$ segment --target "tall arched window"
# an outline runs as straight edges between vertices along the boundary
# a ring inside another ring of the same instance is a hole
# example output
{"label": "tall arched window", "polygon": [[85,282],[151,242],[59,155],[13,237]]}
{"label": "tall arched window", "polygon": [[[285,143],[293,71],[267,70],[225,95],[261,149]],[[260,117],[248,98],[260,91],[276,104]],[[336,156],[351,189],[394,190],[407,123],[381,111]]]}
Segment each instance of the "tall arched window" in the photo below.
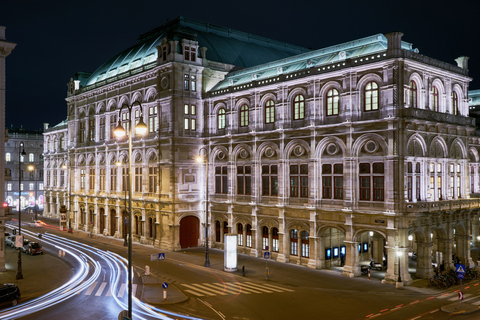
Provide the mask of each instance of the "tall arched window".
{"label": "tall arched window", "polygon": [[237,229],[238,239],[237,237],[238,244],[239,246],[243,246],[243,225],[240,223],[238,223],[237,225]]}
{"label": "tall arched window", "polygon": [[379,94],[378,85],[377,83],[372,81],[372,82],[367,83],[364,90],[364,109],[365,111],[369,111],[378,110],[379,106]]}
{"label": "tall arched window", "polygon": [[274,101],[270,99],[265,104],[265,122],[266,124],[275,122],[275,105]]}
{"label": "tall arched window", "polygon": [[279,243],[278,228],[274,227],[273,229],[272,227],[272,251],[274,252],[278,252],[279,250]]}
{"label": "tall arched window", "polygon": [[5,161],[10,162],[11,160],[11,154],[10,153],[6,153],[5,156]]}
{"label": "tall arched window", "polygon": [[293,116],[294,120],[304,119],[305,115],[305,100],[303,95],[299,94],[294,97],[293,108]]}
{"label": "tall arched window", "polygon": [[417,99],[417,86],[415,82],[415,81],[412,80],[410,83],[410,107],[415,108],[419,107],[418,106]]}
{"label": "tall arched window", "polygon": [[435,86],[433,86],[432,91],[432,110],[435,111],[439,112],[439,92],[437,87]]}
{"label": "tall arched window", "polygon": [[222,109],[219,109],[217,117],[218,123],[218,130],[225,129],[226,125],[226,113],[224,108],[220,108]]}
{"label": "tall arched window", "polygon": [[248,126],[249,122],[249,115],[248,106],[246,105],[242,105],[240,108],[240,125],[241,127]]}
{"label": "tall arched window", "polygon": [[306,231],[302,231],[301,236],[301,256],[304,257],[309,257],[309,233]]}
{"label": "tall arched window", "polygon": [[327,116],[336,115],[340,114],[339,113],[339,94],[337,90],[333,88],[327,92],[326,107],[326,112]]}
{"label": "tall arched window", "polygon": [[458,115],[458,96],[456,92],[454,91],[452,91],[452,114],[454,115]]}
{"label": "tall arched window", "polygon": [[267,226],[264,226],[262,229],[262,250],[268,250],[267,248],[269,245],[269,230]]}
{"label": "tall arched window", "polygon": [[290,232],[290,254],[293,255],[297,256],[298,254],[298,239],[297,230],[293,229]]}
{"label": "tall arched window", "polygon": [[252,247],[252,234],[251,225],[249,224],[247,224],[246,229],[246,246],[248,247]]}

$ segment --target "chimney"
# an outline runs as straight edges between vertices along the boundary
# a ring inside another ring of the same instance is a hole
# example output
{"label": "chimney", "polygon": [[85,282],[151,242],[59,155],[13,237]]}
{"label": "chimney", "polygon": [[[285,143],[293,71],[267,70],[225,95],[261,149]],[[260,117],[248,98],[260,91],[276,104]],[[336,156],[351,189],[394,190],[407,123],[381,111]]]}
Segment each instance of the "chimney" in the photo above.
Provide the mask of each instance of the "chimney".
{"label": "chimney", "polygon": [[469,57],[465,56],[462,56],[454,60],[456,61],[458,66],[463,69],[466,70],[468,70],[468,61]]}
{"label": "chimney", "polygon": [[399,32],[392,32],[384,35],[387,39],[387,54],[396,56],[400,55],[401,51],[401,39],[403,35],[403,33]]}

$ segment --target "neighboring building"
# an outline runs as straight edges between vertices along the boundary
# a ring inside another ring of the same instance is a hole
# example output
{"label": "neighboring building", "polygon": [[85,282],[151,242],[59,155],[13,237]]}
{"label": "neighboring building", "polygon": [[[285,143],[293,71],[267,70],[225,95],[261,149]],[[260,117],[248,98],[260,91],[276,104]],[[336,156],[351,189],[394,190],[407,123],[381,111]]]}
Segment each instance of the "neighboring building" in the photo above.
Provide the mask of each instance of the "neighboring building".
{"label": "neighboring building", "polygon": [[[6,58],[12,51],[17,44],[6,41],[5,32],[6,27],[0,25],[0,155],[5,153],[5,118],[6,107],[5,105],[6,97]],[[11,219],[6,216],[5,207],[0,205],[0,244],[1,248],[0,253],[0,271],[6,271],[5,262],[5,222]],[[0,203],[4,204],[4,188],[5,176],[0,176]],[[5,172],[5,164],[0,160],[0,172]]]}
{"label": "neighboring building", "polygon": [[[428,278],[433,274],[432,263],[444,262],[452,268],[451,256],[455,255],[468,263],[470,256],[469,235],[478,236],[479,199],[470,196],[479,192],[480,139],[473,135],[474,119],[468,117],[468,83],[467,57],[458,58],[456,66],[423,56],[408,43],[401,41],[402,33],[380,34],[317,50],[308,50],[256,36],[183,18],[179,18],[139,37],[137,44],[109,60],[92,74],[79,73],[70,81],[67,96],[68,122],[45,132],[46,214],[58,217],[59,207],[72,201],[71,219],[74,228],[117,237],[124,237],[128,143],[114,139],[112,132],[118,121],[126,128],[130,116],[122,106],[131,104],[136,124],[142,116],[150,131],[144,137],[133,135],[132,176],[133,227],[135,240],[172,250],[205,244],[204,226],[208,223],[210,245],[222,249],[225,233],[238,234],[238,251],[260,258],[267,249],[274,260],[317,268],[343,265],[344,274],[357,277],[363,260],[387,261],[386,282],[396,281],[399,269],[405,283],[410,283],[407,254],[417,251],[417,276]],[[64,163],[73,173],[70,198],[65,186],[54,179]],[[194,160],[207,150],[208,168]],[[63,148],[56,148],[58,139],[67,139]],[[205,196],[208,200],[208,220],[205,212]]]}
{"label": "neighboring building", "polygon": [[[5,200],[8,205],[18,209],[19,197],[20,189],[21,193],[20,201],[22,210],[27,210],[31,213],[35,213],[35,205],[38,213],[42,213],[44,205],[44,179],[43,174],[44,170],[43,151],[43,135],[41,131],[35,131],[11,128],[8,131],[8,140],[5,146],[5,170],[6,174],[5,189]],[[26,155],[22,157],[20,153],[24,150]],[[21,143],[23,143],[23,149],[19,148]],[[21,174],[21,180],[19,186],[19,178]]]}

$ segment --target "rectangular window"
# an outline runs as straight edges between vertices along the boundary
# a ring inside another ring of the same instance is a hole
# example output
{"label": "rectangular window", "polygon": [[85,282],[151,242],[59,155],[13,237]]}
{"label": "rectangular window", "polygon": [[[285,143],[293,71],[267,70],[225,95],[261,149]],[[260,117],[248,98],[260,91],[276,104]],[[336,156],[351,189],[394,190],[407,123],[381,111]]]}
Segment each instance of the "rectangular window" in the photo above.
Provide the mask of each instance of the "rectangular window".
{"label": "rectangular window", "polygon": [[105,168],[101,168],[100,170],[99,168],[99,190],[101,191],[105,191]]}
{"label": "rectangular window", "polygon": [[110,171],[110,190],[114,192],[117,190],[117,168],[111,168]]}
{"label": "rectangular window", "polygon": [[90,119],[89,122],[89,141],[93,142],[94,140],[95,142],[95,123],[94,119]]}
{"label": "rectangular window", "polygon": [[421,200],[420,191],[420,176],[416,176],[415,179],[416,177],[416,198],[418,201]]}
{"label": "rectangular window", "polygon": [[44,190],[44,184],[43,183],[39,183],[39,190]]}
{"label": "rectangular window", "polygon": [[228,190],[227,175],[227,166],[219,166],[215,167],[215,193],[220,194],[227,194]]}
{"label": "rectangular window", "polygon": [[300,165],[290,165],[290,197],[301,197],[305,198],[308,197],[308,165],[304,164]]}
{"label": "rectangular window", "polygon": [[409,201],[413,201],[413,193],[412,178],[413,177],[409,176],[407,178],[407,197]]}
{"label": "rectangular window", "polygon": [[125,192],[129,189],[127,189],[128,183],[128,168],[122,168],[122,191]]}
{"label": "rectangular window", "polygon": [[277,165],[263,165],[262,168],[262,195],[265,196],[277,196],[278,194],[278,169]]}
{"label": "rectangular window", "polygon": [[95,190],[95,169],[89,169],[89,190]]}
{"label": "rectangular window", "polygon": [[157,110],[157,106],[153,106],[155,107],[149,107],[149,131],[150,133],[157,132],[158,130],[158,121]]}
{"label": "rectangular window", "polygon": [[135,192],[142,192],[143,177],[142,170],[143,172],[142,167],[138,168],[139,167],[135,168]]}
{"label": "rectangular window", "polygon": [[185,74],[184,77],[184,90],[187,91],[188,91],[190,86],[189,75]]}
{"label": "rectangular window", "polygon": [[29,183],[29,190],[34,190],[34,184],[33,183]]}
{"label": "rectangular window", "polygon": [[7,191],[12,191],[12,185],[13,184],[9,183],[7,185]]}
{"label": "rectangular window", "polygon": [[360,176],[360,200],[366,200],[366,201],[370,200],[370,177],[368,176]]}
{"label": "rectangular window", "polygon": [[193,75],[191,77],[191,91],[194,92],[196,91],[196,77],[197,76]]}
{"label": "rectangular window", "polygon": [[101,141],[105,140],[105,119],[103,116],[101,119],[100,117],[100,121],[99,136],[99,140]]}
{"label": "rectangular window", "polygon": [[85,182],[86,184],[85,177],[85,169],[81,169],[80,172],[80,189],[84,190],[85,188]]}
{"label": "rectangular window", "polygon": [[149,167],[149,192],[152,193],[156,193],[157,191],[157,184],[158,168],[156,167]]}
{"label": "rectangular window", "polygon": [[110,139],[114,139],[115,137],[114,131],[117,125],[116,119],[116,115],[111,115],[110,118]]}
{"label": "rectangular window", "polygon": [[237,166],[237,194],[242,195],[250,195],[251,193],[251,166]]}
{"label": "rectangular window", "polygon": [[439,175],[437,178],[437,192],[439,200],[442,200],[442,179]]}

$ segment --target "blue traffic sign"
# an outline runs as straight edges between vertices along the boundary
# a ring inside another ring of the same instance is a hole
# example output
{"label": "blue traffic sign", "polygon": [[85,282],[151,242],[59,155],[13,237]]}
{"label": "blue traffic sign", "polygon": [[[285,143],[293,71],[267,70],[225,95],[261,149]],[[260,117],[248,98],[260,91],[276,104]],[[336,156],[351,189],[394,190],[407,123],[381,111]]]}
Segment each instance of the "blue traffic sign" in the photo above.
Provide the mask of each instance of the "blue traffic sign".
{"label": "blue traffic sign", "polygon": [[166,282],[162,283],[162,285],[163,289],[167,289],[168,288],[168,284],[169,283]]}
{"label": "blue traffic sign", "polygon": [[264,259],[269,259],[270,257],[270,252],[264,252]]}
{"label": "blue traffic sign", "polygon": [[465,274],[463,273],[457,273],[458,280],[459,279],[464,279]]}
{"label": "blue traffic sign", "polygon": [[165,260],[165,253],[159,253],[158,256],[158,260]]}
{"label": "blue traffic sign", "polygon": [[459,273],[465,274],[465,265],[457,264],[456,267],[456,272]]}

